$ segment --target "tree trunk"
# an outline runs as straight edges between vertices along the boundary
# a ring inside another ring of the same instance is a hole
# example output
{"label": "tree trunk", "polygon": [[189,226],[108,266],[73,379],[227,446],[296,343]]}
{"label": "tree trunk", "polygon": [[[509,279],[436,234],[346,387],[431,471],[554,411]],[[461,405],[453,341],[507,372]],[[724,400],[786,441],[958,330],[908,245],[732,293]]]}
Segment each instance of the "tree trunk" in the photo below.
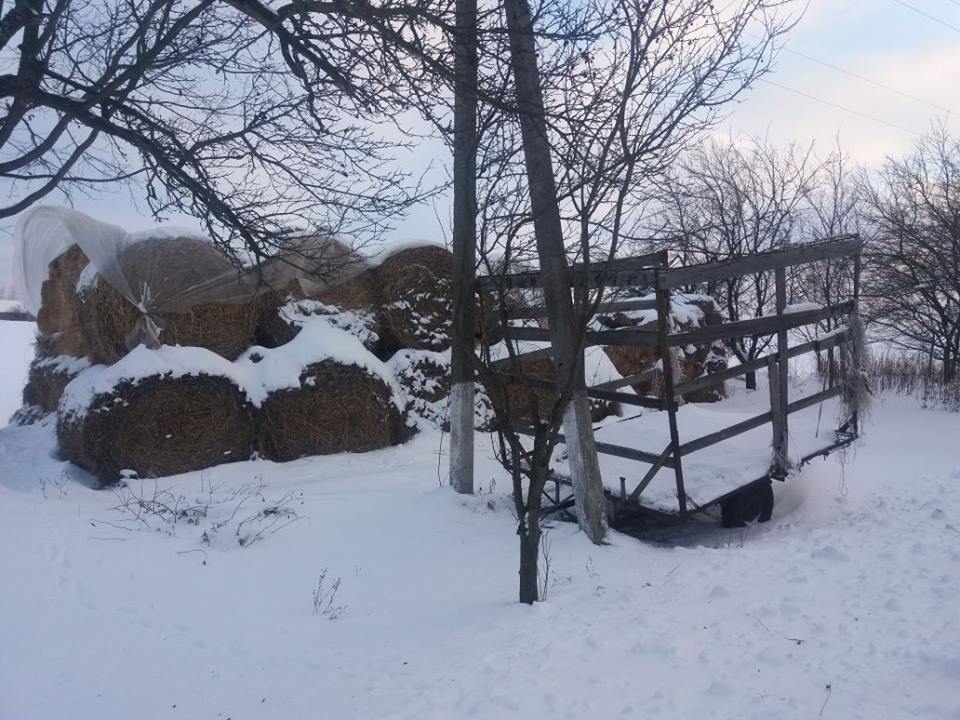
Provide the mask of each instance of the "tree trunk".
{"label": "tree trunk", "polygon": [[525,519],[518,528],[518,534],[520,538],[519,601],[531,605],[539,600],[538,573],[539,547],[541,532],[539,522],[539,509],[533,512],[528,512]]}
{"label": "tree trunk", "polygon": [[572,383],[575,390],[564,413],[564,428],[571,464],[571,471],[579,525],[594,543],[601,544],[606,530],[605,505],[588,404],[584,389],[582,359],[570,290],[570,269],[567,261],[549,142],[544,114],[544,107],[532,20],[527,0],[506,0],[505,9],[510,36],[511,68],[514,76],[524,154],[544,295],[555,362],[561,387]]}
{"label": "tree trunk", "polygon": [[453,186],[453,311],[451,365],[451,393],[449,409],[451,439],[450,482],[458,493],[468,494],[474,493],[474,373],[472,365],[475,322],[475,300],[473,284],[475,276],[476,246],[477,62],[477,0],[457,0],[456,5],[454,137]]}
{"label": "tree trunk", "polygon": [[757,390],[757,377],[755,371],[751,371],[746,373],[745,372],[745,377],[746,389],[751,390]]}

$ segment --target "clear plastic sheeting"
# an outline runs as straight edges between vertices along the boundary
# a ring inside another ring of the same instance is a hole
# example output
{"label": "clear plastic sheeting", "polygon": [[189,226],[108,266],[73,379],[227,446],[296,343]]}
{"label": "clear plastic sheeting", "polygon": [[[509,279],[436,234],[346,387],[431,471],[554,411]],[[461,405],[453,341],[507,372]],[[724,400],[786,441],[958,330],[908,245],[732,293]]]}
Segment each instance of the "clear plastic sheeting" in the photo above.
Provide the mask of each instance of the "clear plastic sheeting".
{"label": "clear plastic sheeting", "polygon": [[50,262],[75,244],[84,252],[91,265],[81,278],[80,285],[89,288],[94,282],[105,281],[141,313],[129,341],[131,348],[141,343],[155,348],[162,340],[162,314],[186,312],[200,303],[248,303],[263,292],[288,290],[292,281],[299,281],[301,288],[313,292],[342,283],[367,268],[366,262],[339,239],[321,235],[290,238],[276,255],[253,267],[242,267],[210,245],[209,252],[191,251],[198,242],[209,242],[204,238],[166,228],[134,235],[115,225],[99,221],[69,208],[40,206],[23,213],[15,229],[14,284],[18,297],[34,316],[40,311],[42,286],[48,275]]}
{"label": "clear plastic sheeting", "polygon": [[[40,205],[22,214],[15,228],[13,269],[13,280],[17,297],[31,314],[36,315],[40,309],[42,284],[47,279],[49,264],[72,245],[77,244],[91,262],[107,277],[123,250],[132,240],[132,236],[120,227],[99,221],[72,209]],[[120,277],[120,284],[127,285]]]}

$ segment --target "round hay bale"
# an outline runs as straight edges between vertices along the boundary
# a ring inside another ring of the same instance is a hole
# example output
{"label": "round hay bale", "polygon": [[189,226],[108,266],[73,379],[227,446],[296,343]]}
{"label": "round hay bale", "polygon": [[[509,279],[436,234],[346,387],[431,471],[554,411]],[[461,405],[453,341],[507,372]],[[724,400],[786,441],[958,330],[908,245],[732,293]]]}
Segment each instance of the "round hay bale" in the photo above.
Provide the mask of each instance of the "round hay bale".
{"label": "round hay bale", "polygon": [[[204,374],[173,377],[168,374],[158,374],[135,380],[122,381],[111,392],[95,394],[83,410],[67,410],[62,404],[57,426],[58,442],[62,456],[94,474],[103,485],[120,481],[123,471],[133,471],[140,477],[158,477],[192,471],[224,463],[249,459],[254,445],[254,434],[250,409],[243,392],[228,378]],[[97,372],[100,368],[92,368],[87,372]]]}
{"label": "round hay bale", "polygon": [[281,389],[268,394],[256,414],[260,453],[266,458],[282,462],[307,456],[345,452],[363,452],[398,444],[408,438],[411,432],[394,400],[392,390],[383,380],[358,366],[342,364],[331,359],[308,365],[300,372],[299,387]]}
{"label": "round hay bale", "polygon": [[[130,287],[149,295],[152,320],[160,327],[159,339],[162,344],[203,347],[231,360],[237,357],[252,344],[258,313],[258,306],[228,257],[204,240],[187,237],[145,239],[127,247],[118,259],[118,267]],[[81,314],[85,322],[91,357],[98,363],[112,364],[122,357],[137,343],[135,330],[142,315],[140,310],[102,277],[98,277],[81,292]],[[214,278],[222,278],[222,283],[203,294],[204,300],[193,303],[181,300],[189,289],[208,283]],[[215,296],[229,298],[230,302],[205,299]],[[246,303],[236,300],[247,297]]]}
{"label": "round hay bale", "polygon": [[452,320],[452,254],[448,251],[434,245],[401,250],[387,258],[377,269],[383,301],[381,313],[384,330],[396,347],[429,350],[443,350],[450,346],[450,327]]}
{"label": "round hay bale", "polygon": [[28,379],[23,391],[23,403],[25,407],[34,406],[44,415],[56,411],[66,385],[90,364],[86,359],[61,355],[52,357],[42,356],[33,360],[29,368]]}
{"label": "round hay bale", "polygon": [[344,310],[335,305],[326,304],[320,300],[304,299],[291,299],[282,304],[265,307],[258,322],[255,337],[257,345],[267,348],[277,348],[289,342],[298,335],[305,324],[312,322],[325,322],[336,328],[344,330],[360,340],[366,349],[377,354],[380,346],[380,327],[375,313],[364,309]]}
{"label": "round hay bale", "polygon": [[419,350],[399,350],[388,362],[406,398],[405,411],[413,417],[422,419],[439,428],[448,429],[447,406],[451,389],[450,372],[450,351],[439,352]]}
{"label": "round hay bale", "polygon": [[[705,373],[715,372],[726,367],[726,352],[721,341],[677,348],[674,371],[676,383],[697,379]],[[672,302],[672,333],[722,323],[723,319],[713,299],[703,295],[676,295]],[[660,358],[659,350],[655,348],[628,346],[608,346],[603,349],[618,371],[625,377],[642,373],[654,367]],[[652,311],[622,312],[598,316],[597,321],[605,330],[627,327],[656,331],[657,327],[656,314]],[[724,398],[723,385],[719,385],[685,395],[683,399],[693,402],[712,402]],[[663,394],[662,376],[632,386],[637,394],[659,396]]]}
{"label": "round hay bale", "polygon": [[[526,384],[519,380],[506,383],[500,388],[487,386],[486,390],[492,403],[504,413],[508,414],[512,422],[519,425],[533,425],[535,421],[545,420],[553,408],[557,395],[556,391],[533,384]],[[556,382],[557,378],[556,366],[552,358],[547,357],[521,362],[520,376],[533,382],[540,381]],[[590,398],[589,403],[592,421],[597,422],[612,415],[618,415],[622,412],[618,403]]]}
{"label": "round hay bale", "polygon": [[88,355],[88,346],[81,315],[81,301],[77,295],[76,288],[79,277],[90,261],[77,245],[73,245],[50,263],[48,277],[41,285],[41,305],[37,315],[37,323],[39,332],[46,337],[46,352],[52,356],[63,355],[82,357]]}

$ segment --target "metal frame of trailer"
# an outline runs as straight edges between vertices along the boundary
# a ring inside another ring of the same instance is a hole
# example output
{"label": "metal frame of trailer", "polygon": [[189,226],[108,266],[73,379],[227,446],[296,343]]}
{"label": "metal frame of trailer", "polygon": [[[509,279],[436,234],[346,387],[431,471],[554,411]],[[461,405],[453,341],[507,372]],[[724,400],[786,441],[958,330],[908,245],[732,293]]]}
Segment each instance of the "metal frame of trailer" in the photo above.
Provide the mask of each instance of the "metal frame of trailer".
{"label": "metal frame of trailer", "polygon": [[[734,524],[744,514],[769,520],[773,502],[771,479],[784,480],[790,472],[776,459],[786,457],[790,414],[842,394],[843,384],[832,384],[824,390],[791,401],[788,396],[788,360],[813,352],[827,351],[832,362],[835,346],[852,338],[849,324],[811,341],[790,347],[789,331],[832,319],[851,317],[858,308],[862,243],[857,235],[850,235],[790,246],[737,259],[671,268],[666,252],[572,267],[572,290],[622,288],[653,290],[654,298],[599,303],[594,314],[641,309],[657,309],[657,330],[628,328],[586,332],[585,346],[634,346],[657,349],[661,358],[671,357],[676,347],[733,338],[776,335],[776,350],[747,363],[678,384],[672,360],[643,373],[587,387],[590,398],[665,412],[671,441],[663,448],[645,449],[595,442],[597,451],[650,465],[638,483],[630,489],[622,478],[619,494],[606,490],[612,526],[620,520],[650,515],[683,519],[720,504],[726,524]],[[708,281],[773,271],[775,282],[776,314],[706,326],[678,333],[669,331],[670,295],[679,288],[695,288]],[[699,505],[688,494],[683,470],[684,458],[735,436],[767,424],[771,425],[773,460],[767,474]],[[766,368],[769,375],[770,410],[683,444],[678,433],[678,397]],[[828,260],[852,261],[852,297],[825,307],[792,312],[787,308],[786,268]],[[551,341],[548,329],[516,326],[509,321],[538,319],[547,315],[544,307],[533,307],[507,312],[507,324],[499,323],[497,334],[506,341]],[[678,505],[675,513],[643,506],[643,493],[658,473],[673,471]],[[835,441],[801,458],[800,465],[849,445],[859,437],[859,419],[855,411],[835,429]],[[498,288],[539,288],[539,271],[477,278],[478,293]],[[511,375],[511,364],[554,355],[550,346],[499,361],[507,380],[547,389],[556,388],[556,383]],[[570,480],[554,474],[554,487],[544,514],[572,508],[573,496],[563,497],[562,489]],[[657,397],[624,392],[622,388],[649,380],[662,374],[662,394]]]}

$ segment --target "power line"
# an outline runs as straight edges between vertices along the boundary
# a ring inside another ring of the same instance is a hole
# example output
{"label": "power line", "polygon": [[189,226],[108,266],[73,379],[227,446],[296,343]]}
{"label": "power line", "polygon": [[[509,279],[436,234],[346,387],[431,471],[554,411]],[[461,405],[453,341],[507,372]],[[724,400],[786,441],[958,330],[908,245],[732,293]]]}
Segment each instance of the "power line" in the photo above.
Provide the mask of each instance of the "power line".
{"label": "power line", "polygon": [[874,116],[819,97],[813,95],[765,78],[760,78],[760,81],[814,101],[875,122],[908,133],[917,137],[922,137],[921,133]]}
{"label": "power line", "polygon": [[[911,94],[841,67],[827,61],[822,60],[815,57],[788,47],[784,47],[783,49],[793,54],[864,82],[933,108],[954,115],[959,115],[951,109]],[[960,5],[960,0],[951,0],[959,5]]]}
{"label": "power line", "polygon": [[956,26],[913,5],[903,0],[892,0],[902,6],[935,22],[956,32],[960,33],[960,27]]}

